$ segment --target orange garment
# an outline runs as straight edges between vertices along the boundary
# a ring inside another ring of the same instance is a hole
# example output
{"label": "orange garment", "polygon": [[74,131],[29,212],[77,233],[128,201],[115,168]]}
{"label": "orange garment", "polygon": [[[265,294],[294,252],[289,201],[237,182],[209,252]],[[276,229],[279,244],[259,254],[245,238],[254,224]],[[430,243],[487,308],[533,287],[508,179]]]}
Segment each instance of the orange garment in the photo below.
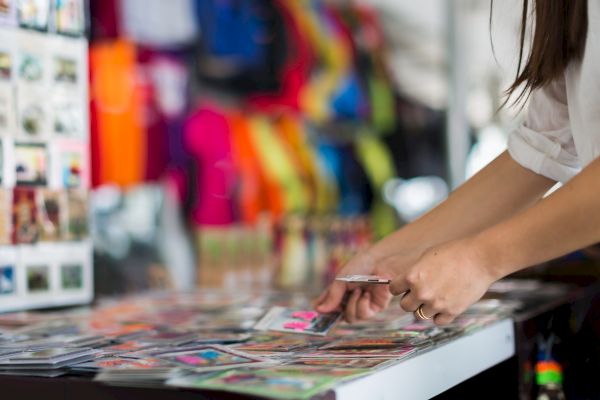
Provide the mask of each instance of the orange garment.
{"label": "orange garment", "polygon": [[142,121],[142,98],[141,91],[135,76],[136,66],[136,52],[134,44],[124,40],[117,40],[92,45],[90,52],[91,84],[90,88],[92,101],[95,106],[94,115],[98,118],[95,122],[98,130],[97,144],[99,148],[98,183],[113,183],[122,186],[127,186],[141,182],[144,177],[146,161],[146,143]]}
{"label": "orange garment", "polygon": [[252,138],[252,131],[247,117],[241,114],[231,114],[228,119],[231,131],[231,138],[234,161],[236,165],[240,179],[240,186],[238,192],[238,201],[241,221],[252,224],[258,222],[259,216],[262,212],[269,210],[278,215],[282,213],[283,209],[283,201],[278,192],[272,193],[269,189],[269,184],[258,160],[258,155],[255,148],[255,144]]}

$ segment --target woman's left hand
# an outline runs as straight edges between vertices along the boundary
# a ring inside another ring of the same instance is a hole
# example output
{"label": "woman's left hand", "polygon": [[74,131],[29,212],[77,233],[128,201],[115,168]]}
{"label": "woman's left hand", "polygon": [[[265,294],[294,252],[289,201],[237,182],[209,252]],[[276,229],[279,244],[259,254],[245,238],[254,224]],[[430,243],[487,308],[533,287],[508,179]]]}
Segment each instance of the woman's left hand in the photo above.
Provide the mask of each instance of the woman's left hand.
{"label": "woman's left hand", "polygon": [[408,312],[416,312],[421,306],[421,311],[425,318],[431,317],[437,325],[449,324],[469,307],[483,296],[491,284],[496,280],[482,254],[482,249],[467,238],[437,245],[424,252],[417,262],[409,267],[402,270],[393,280],[390,285],[390,291],[395,296],[405,293],[400,302],[401,307]]}

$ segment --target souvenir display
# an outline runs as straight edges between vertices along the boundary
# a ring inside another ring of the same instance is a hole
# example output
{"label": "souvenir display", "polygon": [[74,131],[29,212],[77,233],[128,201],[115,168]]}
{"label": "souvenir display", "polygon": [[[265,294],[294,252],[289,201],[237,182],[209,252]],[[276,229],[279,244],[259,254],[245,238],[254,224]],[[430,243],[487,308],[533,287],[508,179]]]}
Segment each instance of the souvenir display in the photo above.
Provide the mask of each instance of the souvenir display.
{"label": "souvenir display", "polygon": [[[436,328],[428,321],[415,322],[412,314],[406,314],[398,308],[390,308],[368,324],[334,324],[338,318],[324,318],[311,310],[308,298],[283,292],[265,291],[232,294],[226,291],[203,290],[198,292],[148,294],[117,301],[108,298],[92,309],[47,313],[7,314],[0,317],[0,374],[35,376],[87,375],[104,384],[137,387],[172,386],[200,390],[223,391],[262,397],[284,399],[308,399],[350,379],[357,379],[389,367],[462,335],[466,335],[506,317],[515,307],[500,301],[483,301],[470,308],[462,321],[445,328]],[[38,292],[47,288],[47,266],[39,263],[28,264],[28,289]],[[13,273],[8,265],[0,267],[0,298],[11,289],[10,281]],[[309,322],[319,336],[288,328],[278,329],[289,321]],[[70,273],[61,284],[72,287],[79,279]],[[279,330],[267,332],[255,329],[262,326]]]}
{"label": "souvenir display", "polygon": [[[0,264],[0,312],[90,302],[92,295],[92,264],[87,205],[90,180],[89,132],[88,123],[87,40],[83,37],[84,13],[83,1],[16,0],[0,2],[0,186],[0,252],[11,256]],[[13,13],[18,23],[10,24],[5,20]]]}

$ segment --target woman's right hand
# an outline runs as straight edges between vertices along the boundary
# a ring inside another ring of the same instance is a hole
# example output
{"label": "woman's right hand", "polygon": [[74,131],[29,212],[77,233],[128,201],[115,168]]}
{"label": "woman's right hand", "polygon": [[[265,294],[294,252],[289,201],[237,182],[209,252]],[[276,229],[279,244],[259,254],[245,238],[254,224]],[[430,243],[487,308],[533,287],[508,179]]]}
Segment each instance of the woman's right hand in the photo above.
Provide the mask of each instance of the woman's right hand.
{"label": "woman's right hand", "polygon": [[[350,323],[369,318],[386,309],[393,297],[389,290],[389,285],[375,284],[359,284],[340,281],[334,281],[314,302],[316,311],[323,313],[327,313],[343,309],[345,320]],[[418,259],[419,254],[397,254],[381,259],[367,251],[352,258],[338,274],[338,276],[351,275],[374,275],[389,279],[393,279],[402,269],[411,265]],[[348,293],[345,305],[343,304]]]}

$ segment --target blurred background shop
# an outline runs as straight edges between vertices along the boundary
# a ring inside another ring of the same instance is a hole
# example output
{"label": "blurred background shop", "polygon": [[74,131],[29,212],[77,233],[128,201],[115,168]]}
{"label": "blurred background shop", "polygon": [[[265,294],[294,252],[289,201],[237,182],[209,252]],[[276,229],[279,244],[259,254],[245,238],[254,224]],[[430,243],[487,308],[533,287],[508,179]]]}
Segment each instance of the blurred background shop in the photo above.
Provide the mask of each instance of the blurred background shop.
{"label": "blurred background shop", "polygon": [[92,206],[97,292],[125,292],[154,286],[188,289],[196,284],[234,288],[270,286],[297,288],[322,286],[352,253],[424,213],[447,196],[449,191],[504,150],[506,134],[519,122],[515,109],[498,109],[515,64],[516,0],[496,5],[491,34],[489,28],[490,3],[477,1],[423,1],[416,8],[411,1],[169,1],[91,1],[90,63]]}

